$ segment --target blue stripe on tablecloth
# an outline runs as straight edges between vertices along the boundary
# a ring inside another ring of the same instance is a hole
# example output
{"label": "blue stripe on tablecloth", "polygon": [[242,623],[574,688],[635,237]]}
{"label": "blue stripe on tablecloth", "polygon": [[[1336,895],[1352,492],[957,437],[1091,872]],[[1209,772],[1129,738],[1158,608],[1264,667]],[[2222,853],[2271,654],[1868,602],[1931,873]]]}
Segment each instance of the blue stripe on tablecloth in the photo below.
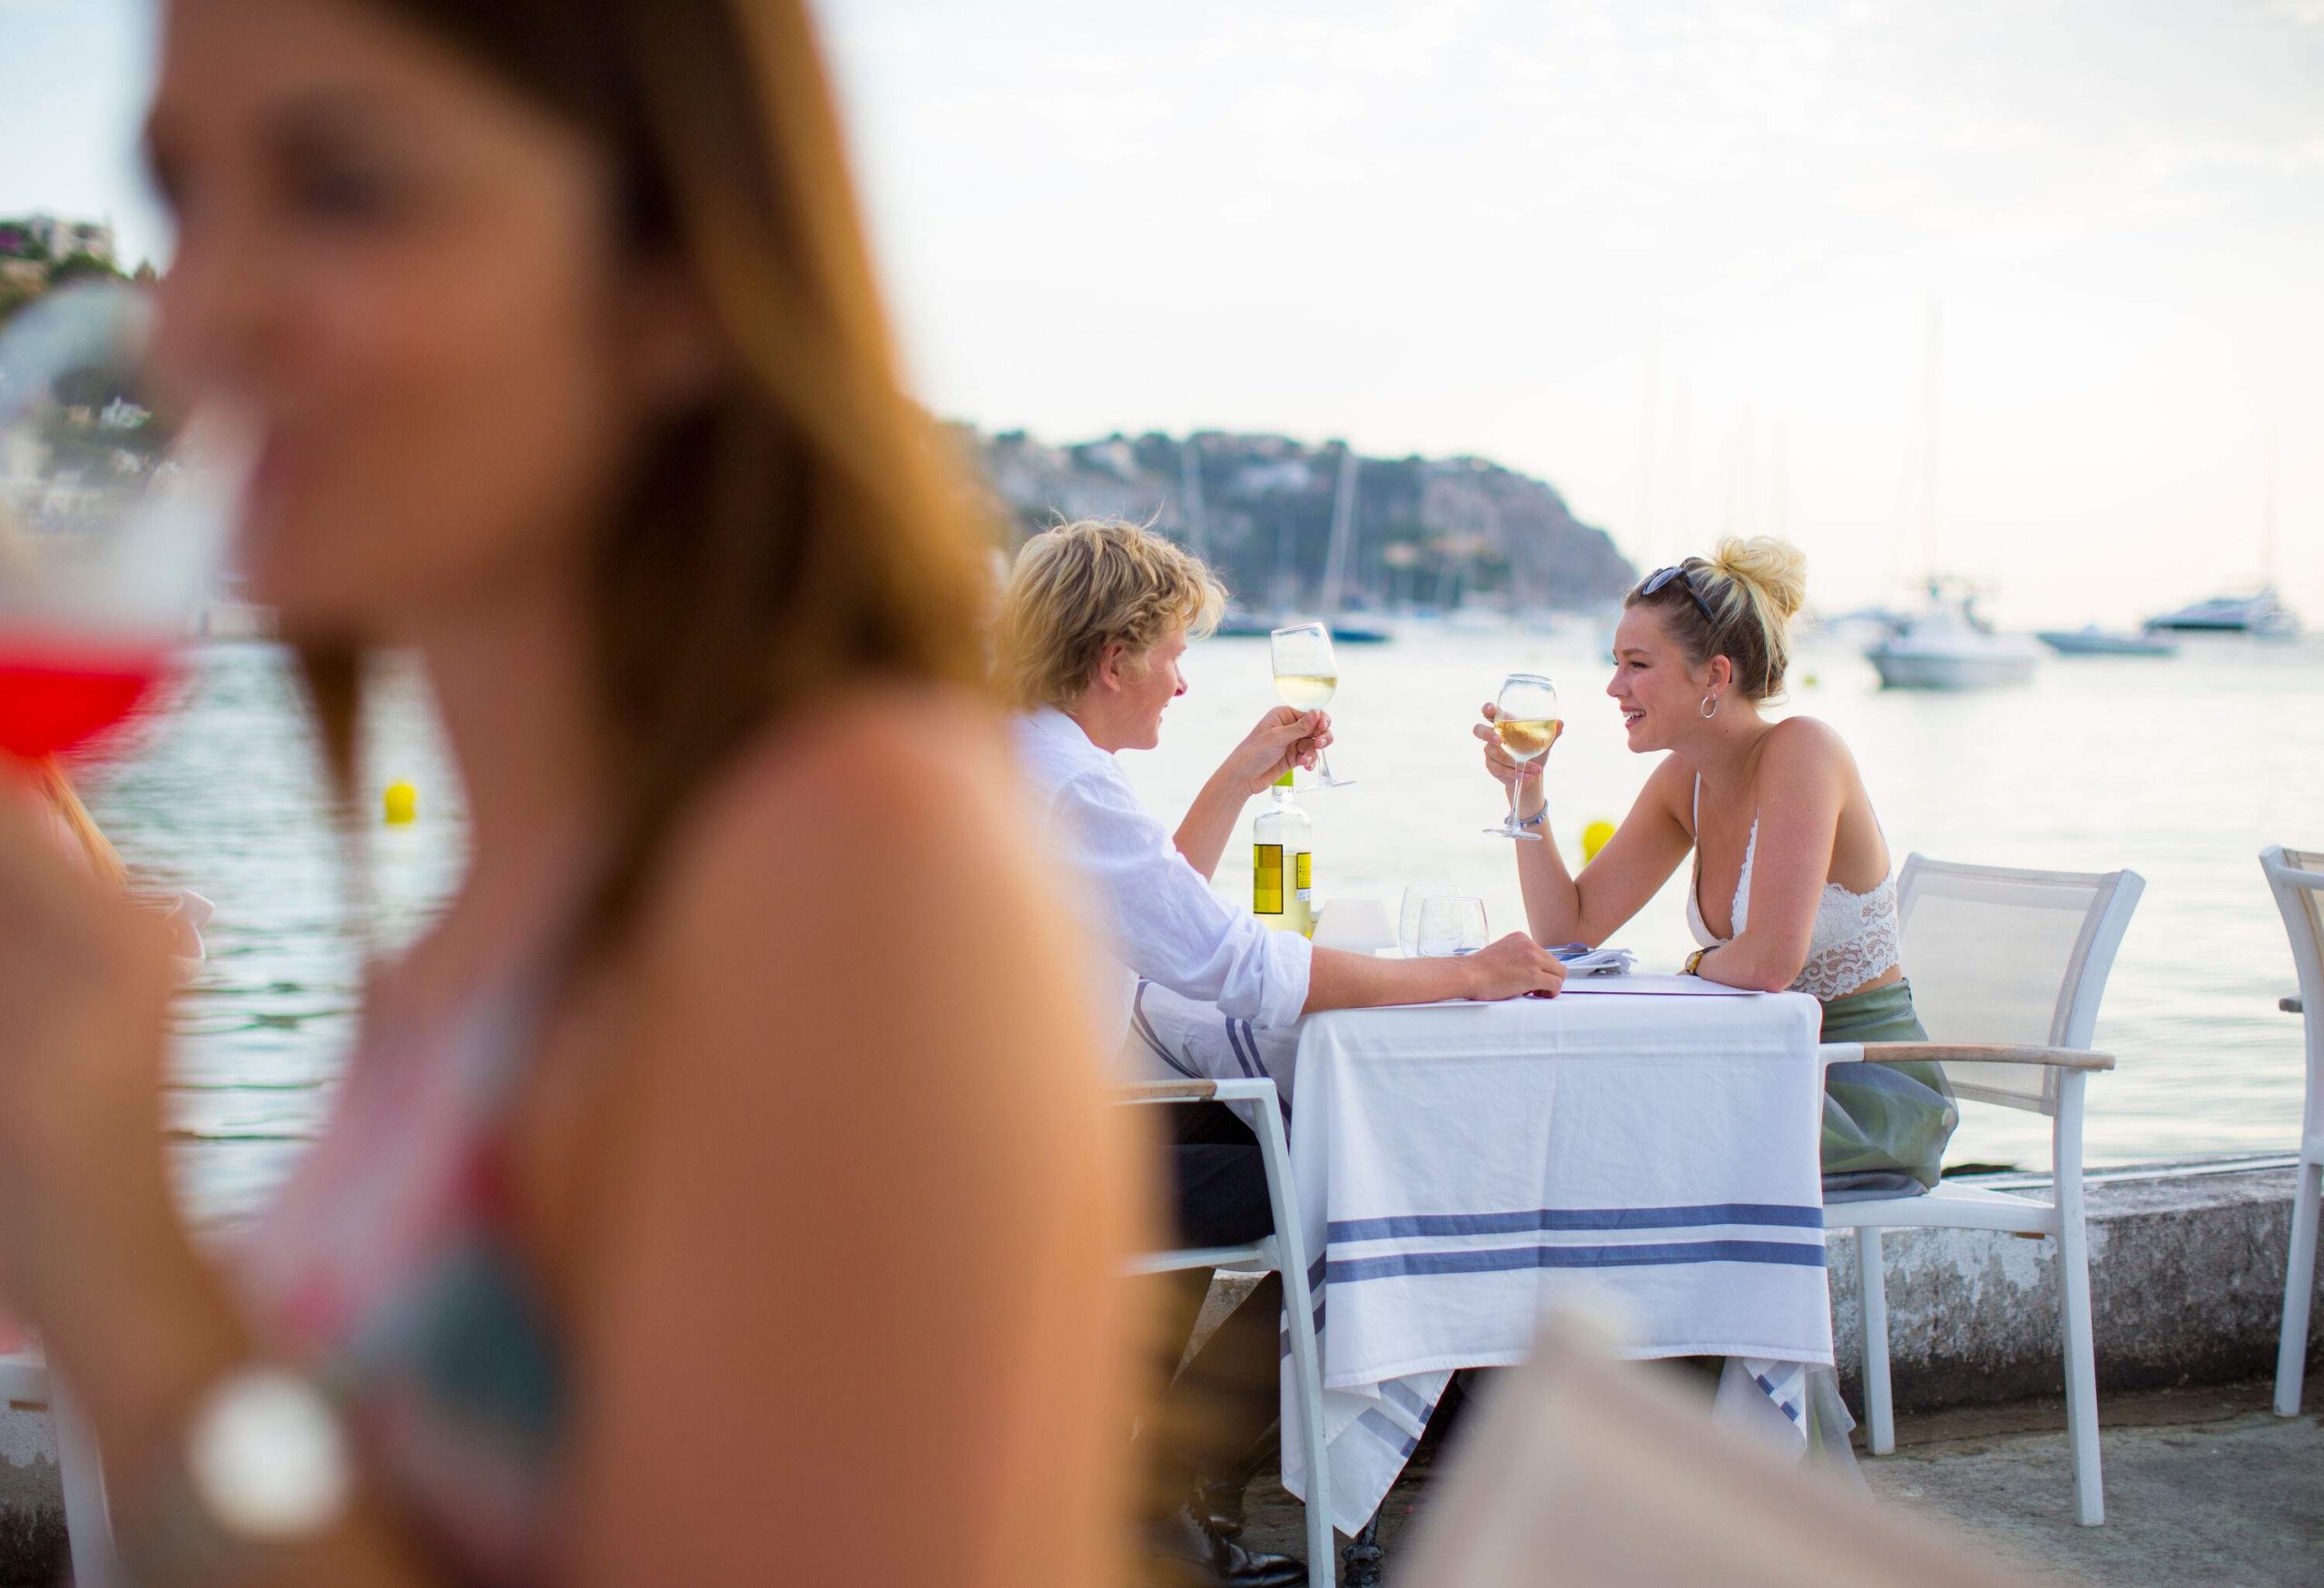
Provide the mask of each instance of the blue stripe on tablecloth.
{"label": "blue stripe on tablecloth", "polygon": [[1742,1240],[1712,1240],[1698,1242],[1580,1247],[1548,1244],[1507,1248],[1395,1253],[1355,1258],[1330,1258],[1326,1264],[1327,1284],[1339,1285],[1388,1277],[1449,1275],[1527,1268],[1610,1267],[1724,1262],[1825,1267],[1826,1253],[1820,1245]]}
{"label": "blue stripe on tablecloth", "polygon": [[1384,1398],[1396,1405],[1413,1417],[1420,1427],[1424,1428],[1433,1413],[1435,1403],[1426,1399],[1396,1380],[1387,1380],[1378,1386]]}
{"label": "blue stripe on tablecloth", "polygon": [[1266,1079],[1265,1070],[1257,1060],[1255,1050],[1255,1041],[1249,1037],[1247,1024],[1229,1017],[1225,1022],[1226,1031],[1239,1065],[1249,1079]]}
{"label": "blue stripe on tablecloth", "polygon": [[1497,1235],[1544,1231],[1659,1228],[1715,1225],[1738,1225],[1821,1229],[1825,1223],[1821,1205],[1723,1203],[1659,1208],[1546,1208],[1510,1212],[1425,1214],[1336,1221],[1328,1225],[1327,1240],[1334,1243],[1439,1236]]}
{"label": "blue stripe on tablecloth", "polygon": [[1367,1410],[1361,1415],[1355,1425],[1395,1451],[1400,1459],[1408,1458],[1417,1447],[1419,1437],[1410,1435],[1375,1410]]}
{"label": "blue stripe on tablecloth", "polygon": [[1794,1402],[1787,1398],[1785,1393],[1765,1375],[1755,1375],[1754,1379],[1756,1384],[1787,1418],[1795,1423],[1801,1422],[1802,1409]]}
{"label": "blue stripe on tablecloth", "polygon": [[1168,1066],[1191,1079],[1200,1079],[1198,1072],[1178,1060],[1160,1039],[1143,1012],[1142,1002],[1144,993],[1150,982],[1140,981],[1134,991],[1132,1017],[1134,1029],[1148,1045]]}

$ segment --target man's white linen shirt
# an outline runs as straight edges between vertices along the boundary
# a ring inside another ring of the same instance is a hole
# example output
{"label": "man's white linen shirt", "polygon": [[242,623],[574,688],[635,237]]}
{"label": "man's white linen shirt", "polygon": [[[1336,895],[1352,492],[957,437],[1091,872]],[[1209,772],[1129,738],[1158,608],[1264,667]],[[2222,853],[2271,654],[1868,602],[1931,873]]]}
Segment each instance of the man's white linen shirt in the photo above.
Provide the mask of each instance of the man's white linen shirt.
{"label": "man's white linen shirt", "polygon": [[1105,935],[1108,958],[1100,989],[1108,1040],[1128,1037],[1137,979],[1146,978],[1187,998],[1216,1003],[1226,1015],[1265,1026],[1288,1026],[1297,1019],[1307,999],[1313,945],[1297,932],[1269,929],[1227,904],[1177,848],[1172,834],[1139,801],[1113,755],[1094,745],[1073,718],[1045,706],[1016,717],[1011,725],[1023,774],[1033,796],[1035,823],[1046,853],[1059,857],[1058,879],[1079,896],[1088,926]]}

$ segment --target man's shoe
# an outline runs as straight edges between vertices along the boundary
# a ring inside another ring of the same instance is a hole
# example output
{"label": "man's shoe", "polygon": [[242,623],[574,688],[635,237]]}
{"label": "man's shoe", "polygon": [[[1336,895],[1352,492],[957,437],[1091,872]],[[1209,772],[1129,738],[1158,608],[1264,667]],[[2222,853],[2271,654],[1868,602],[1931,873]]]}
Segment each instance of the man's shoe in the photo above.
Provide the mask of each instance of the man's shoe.
{"label": "man's shoe", "polygon": [[1246,1485],[1230,1482],[1204,1480],[1197,1484],[1194,1505],[1209,1531],[1221,1539],[1233,1540],[1240,1538],[1246,1521]]}
{"label": "man's shoe", "polygon": [[1191,1505],[1181,1507],[1149,1527],[1144,1581],[1157,1588],[1304,1588],[1309,1580],[1305,1563],[1295,1558],[1250,1551],[1209,1531]]}

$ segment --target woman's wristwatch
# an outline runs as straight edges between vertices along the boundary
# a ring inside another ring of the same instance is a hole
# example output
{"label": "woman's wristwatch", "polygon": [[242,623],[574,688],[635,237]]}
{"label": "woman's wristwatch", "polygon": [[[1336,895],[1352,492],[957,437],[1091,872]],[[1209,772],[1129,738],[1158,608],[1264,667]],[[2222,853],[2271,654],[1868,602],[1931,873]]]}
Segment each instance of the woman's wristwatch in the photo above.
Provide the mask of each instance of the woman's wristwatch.
{"label": "woman's wristwatch", "polygon": [[1698,948],[1689,954],[1684,962],[1682,974],[1699,977],[1701,962],[1709,952],[1709,948]]}
{"label": "woman's wristwatch", "polygon": [[284,1367],[251,1364],[229,1373],[210,1388],[156,1474],[149,1514],[118,1540],[123,1574],[131,1583],[206,1585],[243,1577],[266,1553],[302,1543],[327,1530],[347,1512],[354,1484],[352,1453],[338,1408],[312,1379]]}

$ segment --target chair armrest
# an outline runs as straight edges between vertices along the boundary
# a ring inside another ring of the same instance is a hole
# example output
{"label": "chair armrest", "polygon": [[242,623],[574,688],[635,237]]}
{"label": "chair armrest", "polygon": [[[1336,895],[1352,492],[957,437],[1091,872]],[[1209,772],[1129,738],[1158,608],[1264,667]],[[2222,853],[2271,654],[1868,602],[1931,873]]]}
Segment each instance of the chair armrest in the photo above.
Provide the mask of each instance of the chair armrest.
{"label": "chair armrest", "polygon": [[1862,1045],[1863,1061],[1879,1063],[1929,1062],[1977,1062],[2043,1065],[2069,1070],[2102,1072],[2115,1067],[2114,1056],[2102,1051],[2041,1046],[1929,1042],[1874,1042]]}
{"label": "chair armrest", "polygon": [[1124,1103],[1159,1103],[1210,1100],[1217,1095],[1217,1083],[1205,1080],[1187,1080],[1180,1081],[1164,1081],[1128,1085],[1115,1090],[1114,1101]]}
{"label": "chair armrest", "polygon": [[2301,1014],[2304,1011],[2304,1006],[2301,999],[2298,997],[2285,997],[2279,1000],[2279,1007],[2281,1011],[2295,1014]]}

